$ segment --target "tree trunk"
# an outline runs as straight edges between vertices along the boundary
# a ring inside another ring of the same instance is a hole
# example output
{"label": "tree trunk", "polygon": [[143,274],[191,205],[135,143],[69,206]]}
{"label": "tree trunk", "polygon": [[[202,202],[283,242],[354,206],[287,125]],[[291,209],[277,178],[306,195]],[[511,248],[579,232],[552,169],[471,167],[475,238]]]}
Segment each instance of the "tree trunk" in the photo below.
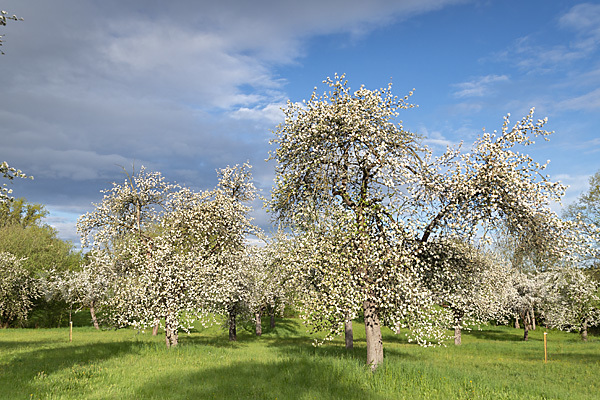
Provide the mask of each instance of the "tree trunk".
{"label": "tree trunk", "polygon": [[345,345],[346,349],[353,349],[353,323],[351,319],[345,321]]}
{"label": "tree trunk", "polygon": [[236,312],[234,307],[231,307],[229,311],[229,317],[228,321],[229,325],[229,341],[237,341],[236,320]]}
{"label": "tree trunk", "polygon": [[530,314],[531,328],[532,330],[536,330],[536,326],[535,315],[533,307],[530,310]]}
{"label": "tree trunk", "polygon": [[153,336],[157,336],[159,328],[159,321],[156,321],[156,322],[153,328],[152,333]]}
{"label": "tree trunk", "polygon": [[530,324],[529,320],[528,322],[529,317],[529,313],[527,312],[526,312],[522,315],[523,321],[524,332],[524,336],[523,340],[526,341],[528,341],[528,336]]}
{"label": "tree trunk", "polygon": [[588,338],[587,320],[585,319],[584,318],[580,331],[582,341],[587,342]]}
{"label": "tree trunk", "polygon": [[256,332],[257,337],[262,335],[262,323],[261,318],[262,310],[259,310],[259,311],[255,313]]}
{"label": "tree trunk", "polygon": [[383,362],[383,347],[381,331],[381,327],[377,312],[377,308],[373,302],[366,300],[363,304],[365,327],[367,350],[367,364],[371,366],[372,371],[375,371],[379,364]]}
{"label": "tree trunk", "polygon": [[454,338],[454,344],[457,345],[461,345],[462,339],[461,332],[463,313],[459,311],[455,310],[454,313],[454,324],[455,322],[454,331],[455,331]]}
{"label": "tree trunk", "polygon": [[94,328],[97,330],[99,330],[99,326],[95,312],[94,302],[91,302],[90,305],[90,312]]}
{"label": "tree trunk", "polygon": [[273,309],[270,314],[270,328],[273,329],[275,328],[275,309]]}
{"label": "tree trunk", "polygon": [[174,347],[178,345],[178,322],[175,316],[169,313],[165,319],[165,338],[167,347]]}
{"label": "tree trunk", "polygon": [[515,329],[520,329],[519,319],[519,315],[515,315],[515,323],[514,325]]}

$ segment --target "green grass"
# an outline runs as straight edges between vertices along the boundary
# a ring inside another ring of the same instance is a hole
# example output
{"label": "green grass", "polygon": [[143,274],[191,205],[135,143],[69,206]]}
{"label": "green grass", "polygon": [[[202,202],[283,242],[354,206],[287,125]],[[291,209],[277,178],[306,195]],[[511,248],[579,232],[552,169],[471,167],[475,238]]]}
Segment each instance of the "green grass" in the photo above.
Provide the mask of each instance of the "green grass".
{"label": "green grass", "polygon": [[238,333],[238,343],[229,343],[225,332],[216,327],[180,336],[180,345],[172,350],[165,347],[163,338],[128,330],[98,332],[90,328],[74,328],[73,342],[68,342],[68,329],[0,329],[0,398],[15,399],[372,399],[600,399],[600,340],[593,336],[588,343],[582,343],[577,335],[553,331],[548,334],[549,362],[544,364],[543,329],[531,332],[529,342],[521,342],[522,331],[506,327],[494,327],[463,334],[463,346],[423,348],[407,343],[403,336],[397,336],[388,331],[384,333],[385,363],[374,374],[364,365],[366,356],[363,326],[355,323],[355,350],[346,351],[341,340],[316,348],[297,320],[278,320],[278,327],[258,338],[245,331]]}

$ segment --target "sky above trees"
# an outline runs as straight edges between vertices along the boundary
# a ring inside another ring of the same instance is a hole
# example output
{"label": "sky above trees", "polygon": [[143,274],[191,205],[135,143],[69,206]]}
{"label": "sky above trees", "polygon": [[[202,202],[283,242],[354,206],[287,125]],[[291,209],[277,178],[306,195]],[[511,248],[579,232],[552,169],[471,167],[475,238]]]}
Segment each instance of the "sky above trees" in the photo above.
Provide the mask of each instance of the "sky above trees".
{"label": "sky above trees", "polygon": [[[5,55],[0,57],[0,84],[3,100],[0,106],[0,159],[36,178],[11,183],[15,196],[46,205],[50,214],[48,222],[59,230],[61,237],[77,242],[75,219],[101,200],[100,190],[125,179],[121,167],[159,171],[170,181],[200,190],[216,186],[216,169],[250,161],[257,187],[267,196],[274,176],[274,161],[266,163],[272,131],[283,118],[281,108],[289,98],[294,103],[309,98],[315,85],[324,90],[322,79],[345,72],[352,88],[384,88],[392,79],[395,95],[403,96],[415,88],[411,101],[420,106],[402,113],[404,127],[427,138],[423,141],[441,154],[447,145],[471,144],[484,127],[489,131],[501,128],[504,114],[511,113],[514,123],[536,106],[536,118],[550,118],[546,128],[556,132],[549,142],[541,141],[525,150],[541,163],[552,160],[547,170],[553,179],[570,185],[564,203],[571,203],[587,185],[587,178],[600,168],[600,5],[573,1],[483,1],[423,0],[354,2],[342,1],[172,1],[29,1],[5,0],[1,8],[24,19],[0,27]],[[270,219],[263,211],[255,211],[256,222],[264,228]]]}

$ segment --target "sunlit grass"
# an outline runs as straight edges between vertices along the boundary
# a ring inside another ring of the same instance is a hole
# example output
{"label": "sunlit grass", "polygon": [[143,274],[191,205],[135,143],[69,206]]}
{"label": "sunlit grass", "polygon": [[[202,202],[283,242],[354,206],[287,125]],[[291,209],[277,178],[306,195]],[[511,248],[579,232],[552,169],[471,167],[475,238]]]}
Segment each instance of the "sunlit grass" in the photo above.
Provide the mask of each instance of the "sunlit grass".
{"label": "sunlit grass", "polygon": [[548,337],[549,363],[544,363],[543,330],[532,331],[528,342],[521,342],[522,331],[506,327],[492,327],[464,334],[462,347],[421,348],[388,331],[384,334],[385,362],[374,375],[365,365],[364,328],[355,322],[355,350],[346,351],[341,340],[319,347],[312,346],[312,339],[297,320],[278,320],[277,328],[258,338],[248,331],[238,332],[238,343],[229,343],[226,333],[215,327],[181,336],[178,348],[166,349],[163,338],[130,330],[96,331],[90,328],[75,328],[72,342],[68,342],[68,329],[0,330],[0,397],[10,399],[106,399],[110,398],[153,399],[421,399],[587,399],[600,398],[600,342],[595,336],[587,343],[580,342],[578,335],[550,331]]}

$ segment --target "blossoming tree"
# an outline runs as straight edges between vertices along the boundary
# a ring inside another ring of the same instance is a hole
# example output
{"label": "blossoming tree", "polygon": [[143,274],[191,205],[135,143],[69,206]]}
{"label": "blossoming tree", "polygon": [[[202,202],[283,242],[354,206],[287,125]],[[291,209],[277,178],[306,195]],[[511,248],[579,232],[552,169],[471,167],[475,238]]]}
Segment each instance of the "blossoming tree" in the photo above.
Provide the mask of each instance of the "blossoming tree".
{"label": "blossoming tree", "polygon": [[[483,133],[469,152],[463,153],[460,148],[449,149],[437,158],[419,144],[418,137],[395,122],[398,112],[413,107],[408,101],[409,96],[398,98],[391,93],[391,86],[378,90],[360,89],[352,93],[345,78],[336,76],[325,81],[331,91],[320,96],[314,91],[311,99],[303,104],[288,103],[285,122],[278,127],[272,143],[278,146],[270,158],[278,161],[276,182],[273,191],[272,210],[279,219],[301,228],[309,227],[306,221],[315,221],[314,216],[328,207],[344,209],[348,216],[344,236],[347,243],[344,266],[334,265],[328,270],[347,273],[345,285],[351,282],[356,285],[353,303],[360,303],[364,314],[367,343],[367,361],[374,369],[384,359],[380,328],[382,321],[395,327],[406,322],[405,306],[412,303],[407,296],[419,298],[428,297],[428,290],[422,283],[417,257],[431,239],[456,238],[468,242],[480,241],[482,229],[492,230],[505,226],[523,242],[534,242],[538,247],[551,242],[545,238],[554,235],[556,244],[562,236],[560,220],[548,207],[550,201],[561,198],[564,187],[539,173],[546,167],[535,162],[528,156],[515,151],[515,147],[533,144],[533,137],[550,135],[543,127],[547,120],[533,120],[533,111],[511,127],[507,116],[500,133]],[[348,297],[327,299],[332,309],[348,301]],[[331,279],[327,293],[340,293],[332,289],[341,279]],[[423,329],[424,336],[431,336],[435,330]],[[344,304],[338,319],[350,309]],[[423,315],[416,320],[429,321],[433,319]],[[552,251],[553,246],[546,246],[545,250]],[[408,286],[401,282],[413,282]]]}

